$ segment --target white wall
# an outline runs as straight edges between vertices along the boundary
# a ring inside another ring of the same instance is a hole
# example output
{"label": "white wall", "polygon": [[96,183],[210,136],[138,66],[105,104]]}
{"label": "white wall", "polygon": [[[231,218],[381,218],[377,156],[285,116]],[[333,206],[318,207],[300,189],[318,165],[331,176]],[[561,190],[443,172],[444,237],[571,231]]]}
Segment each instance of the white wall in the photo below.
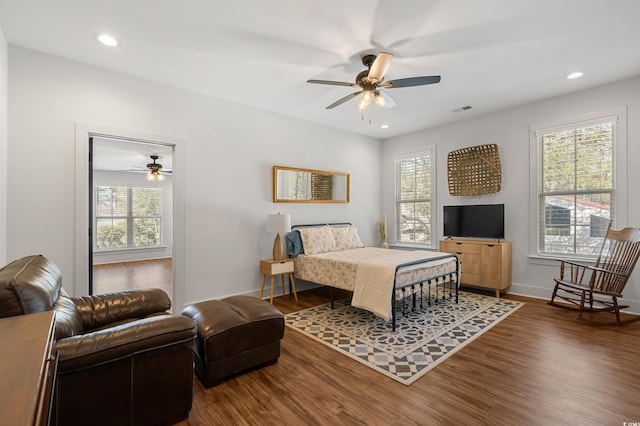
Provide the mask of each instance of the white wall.
{"label": "white wall", "polygon": [[[265,232],[267,215],[279,211],[291,214],[293,224],[349,220],[359,227],[363,241],[368,244],[376,243],[376,221],[380,216],[380,181],[381,141],[328,128],[127,76],[14,46],[9,46],[9,122],[8,253],[10,259],[33,253],[44,253],[61,267],[66,288],[70,291],[84,288],[83,277],[74,277],[74,229],[75,124],[79,122],[149,133],[178,136],[184,140],[185,282],[184,300],[188,302],[241,293],[254,293],[260,288],[259,259],[270,257],[274,236]],[[292,204],[272,202],[271,166],[275,164],[308,168],[351,172],[351,202],[347,204]]]}
{"label": "white wall", "polygon": [[7,262],[7,180],[8,172],[7,168],[8,162],[7,148],[8,118],[8,112],[7,107],[8,99],[8,62],[7,43],[3,33],[2,28],[0,28],[0,265],[5,265]]}
{"label": "white wall", "polygon": [[[553,285],[553,278],[558,273],[558,263],[529,258],[530,195],[529,190],[529,125],[560,122],[564,119],[603,110],[623,110],[627,107],[627,129],[618,129],[627,133],[628,149],[628,173],[629,191],[617,195],[627,198],[627,223],[618,223],[619,226],[640,226],[640,193],[633,190],[640,177],[640,168],[637,164],[640,157],[640,77],[614,84],[516,107],[493,114],[383,141],[382,170],[382,197],[384,209],[388,217],[393,217],[393,179],[392,158],[395,152],[411,150],[426,145],[437,145],[437,235],[442,237],[442,205],[454,204],[505,203],[505,237],[513,243],[513,283],[510,292],[546,298],[550,296]],[[500,193],[478,197],[453,197],[449,195],[447,183],[447,156],[450,151],[465,147],[491,143],[499,144],[503,178]],[[634,312],[640,313],[640,266],[635,272],[624,293],[624,302],[630,303]]]}

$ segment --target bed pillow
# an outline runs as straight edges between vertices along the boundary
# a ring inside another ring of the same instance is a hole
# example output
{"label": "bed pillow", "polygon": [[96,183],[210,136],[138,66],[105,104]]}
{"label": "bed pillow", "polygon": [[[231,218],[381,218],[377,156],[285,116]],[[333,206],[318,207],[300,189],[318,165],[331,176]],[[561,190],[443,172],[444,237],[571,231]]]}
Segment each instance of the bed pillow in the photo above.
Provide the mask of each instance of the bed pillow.
{"label": "bed pillow", "polygon": [[287,243],[288,254],[290,258],[294,258],[303,253],[304,252],[300,233],[296,229],[286,234],[285,238]]}
{"label": "bed pillow", "polygon": [[336,250],[335,241],[331,230],[327,225],[322,227],[304,228],[299,230],[301,236],[304,253],[306,255],[310,255],[334,251]]}
{"label": "bed pillow", "polygon": [[356,226],[349,226],[347,227],[332,227],[331,231],[335,240],[336,248],[338,250],[344,250],[364,247],[364,245],[361,241],[358,234]]}

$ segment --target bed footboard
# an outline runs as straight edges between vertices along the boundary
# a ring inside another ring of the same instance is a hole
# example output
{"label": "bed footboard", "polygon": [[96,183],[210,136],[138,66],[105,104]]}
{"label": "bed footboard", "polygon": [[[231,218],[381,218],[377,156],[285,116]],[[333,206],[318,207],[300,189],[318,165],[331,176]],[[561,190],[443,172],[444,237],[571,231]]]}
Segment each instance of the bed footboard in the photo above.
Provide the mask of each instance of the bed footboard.
{"label": "bed footboard", "polygon": [[[455,303],[458,303],[458,291],[459,263],[455,254],[447,254],[434,258],[419,260],[398,265],[396,269],[391,303],[392,307],[392,330],[396,331],[396,320],[405,316],[413,312],[417,312],[447,299],[453,299],[455,296]],[[455,271],[429,277],[425,277],[413,282],[398,284],[398,272],[405,268],[440,260],[450,258],[455,259]]]}

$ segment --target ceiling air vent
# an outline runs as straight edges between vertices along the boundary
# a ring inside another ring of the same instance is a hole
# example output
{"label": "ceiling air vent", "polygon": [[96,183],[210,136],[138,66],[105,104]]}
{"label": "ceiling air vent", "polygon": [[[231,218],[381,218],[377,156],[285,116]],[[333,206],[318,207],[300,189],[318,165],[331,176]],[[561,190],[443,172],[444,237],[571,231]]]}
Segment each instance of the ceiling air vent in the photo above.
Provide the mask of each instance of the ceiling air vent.
{"label": "ceiling air vent", "polygon": [[468,110],[470,110],[472,107],[468,105],[461,107],[453,110],[453,112],[460,112]]}

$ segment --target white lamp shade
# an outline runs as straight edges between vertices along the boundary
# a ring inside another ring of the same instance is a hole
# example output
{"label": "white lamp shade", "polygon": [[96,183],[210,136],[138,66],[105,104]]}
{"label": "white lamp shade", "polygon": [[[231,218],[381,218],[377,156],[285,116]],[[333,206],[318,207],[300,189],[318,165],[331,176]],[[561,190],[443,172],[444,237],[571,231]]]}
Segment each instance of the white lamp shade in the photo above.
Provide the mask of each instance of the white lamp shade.
{"label": "white lamp shade", "polygon": [[291,223],[289,214],[282,214],[278,213],[269,215],[267,219],[267,232],[287,233],[291,231]]}

